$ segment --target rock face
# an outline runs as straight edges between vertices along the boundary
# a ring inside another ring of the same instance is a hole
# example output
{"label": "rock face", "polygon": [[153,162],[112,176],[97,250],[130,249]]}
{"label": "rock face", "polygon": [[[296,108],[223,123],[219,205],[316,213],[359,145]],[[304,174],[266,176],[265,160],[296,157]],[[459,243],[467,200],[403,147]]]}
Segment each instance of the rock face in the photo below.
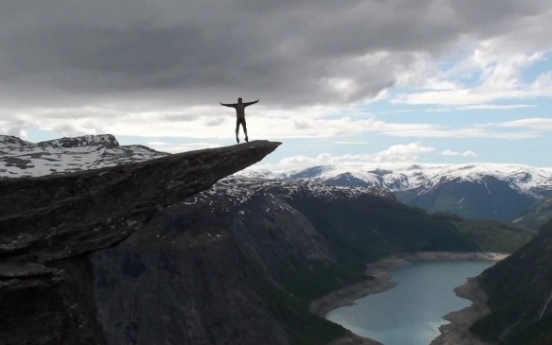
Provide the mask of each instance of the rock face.
{"label": "rock face", "polygon": [[[271,302],[260,290],[273,288],[267,278],[280,281],[286,274],[289,259],[302,264],[310,262],[305,258],[331,260],[332,256],[307,221],[293,222],[302,219],[291,209],[278,210],[274,215],[274,223],[259,214],[266,208],[275,205],[271,197],[258,197],[252,209],[249,203],[227,213],[218,203],[195,205],[177,204],[158,214],[147,227],[136,233],[118,247],[97,252],[91,256],[96,279],[96,295],[99,319],[105,330],[109,344],[266,344],[283,345],[292,343],[284,322],[279,320]],[[257,215],[253,217],[240,216],[240,212]],[[282,306],[282,313],[293,315]]]}
{"label": "rock face", "polygon": [[[109,344],[275,344],[295,344],[299,340],[293,335],[302,332],[312,337],[316,332],[312,328],[319,322],[334,332],[341,328],[307,314],[310,297],[303,294],[313,287],[305,285],[299,292],[294,286],[299,280],[298,275],[311,280],[319,265],[336,267],[336,260],[325,239],[313,226],[309,218],[289,204],[289,199],[303,197],[329,201],[349,200],[362,195],[383,199],[366,189],[348,189],[306,185],[276,181],[257,181],[229,178],[220,182],[210,189],[176,204],[157,214],[146,227],[135,233],[117,247],[96,252],[90,256],[96,279],[96,296],[99,319],[105,330]],[[337,286],[333,275],[328,274],[319,281],[321,291]]]}
{"label": "rock face", "polygon": [[492,313],[479,321],[474,325],[472,330],[486,340],[501,344],[509,344],[513,345],[524,344],[528,345],[552,344],[552,221],[548,221],[541,229],[538,235],[531,241],[507,258],[482,273],[478,279],[480,285],[488,295],[487,303]]}
{"label": "rock face", "polygon": [[479,251],[477,242],[466,238],[449,218],[428,216],[424,211],[401,204],[389,192],[376,188],[346,188],[306,182],[272,181],[230,177],[219,182],[210,189],[172,205],[154,216],[147,226],[134,233],[118,246],[95,252],[90,256],[95,279],[95,293],[98,316],[110,345],[129,344],[224,344],[243,345],[324,344],[346,332],[340,327],[309,314],[310,302],[333,290],[370,277],[363,276],[364,263],[393,253],[415,251]]}
{"label": "rock face", "polygon": [[259,161],[276,148],[280,143],[257,141],[251,143],[222,148],[196,151],[173,155],[145,162],[64,175],[43,177],[0,180],[0,306],[0,344],[105,344],[105,338],[96,319],[92,272],[86,253],[112,246],[143,227],[145,223],[162,208],[208,188],[220,179]]}

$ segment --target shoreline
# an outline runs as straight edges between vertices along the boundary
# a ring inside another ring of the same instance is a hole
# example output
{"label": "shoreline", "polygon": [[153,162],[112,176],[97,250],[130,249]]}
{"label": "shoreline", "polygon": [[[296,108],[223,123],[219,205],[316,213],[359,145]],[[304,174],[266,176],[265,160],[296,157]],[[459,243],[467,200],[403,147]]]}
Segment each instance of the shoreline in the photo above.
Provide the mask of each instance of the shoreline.
{"label": "shoreline", "polygon": [[490,313],[490,311],[486,304],[487,296],[483,289],[480,286],[476,278],[472,277],[464,284],[454,289],[455,294],[459,297],[469,300],[472,304],[468,307],[449,313],[442,318],[450,322],[439,327],[440,335],[431,342],[430,345],[490,345],[490,343],[484,342],[469,330],[472,325],[478,320]]}
{"label": "shoreline", "polygon": [[[478,260],[499,261],[505,258],[509,254],[486,252],[418,252],[397,254],[386,257],[367,265],[364,274],[370,278],[364,281],[342,288],[310,303],[309,311],[313,314],[325,319],[327,313],[340,307],[354,305],[354,301],[372,294],[381,293],[395,287],[396,283],[391,281],[392,276],[391,271],[401,266],[409,264],[414,261],[427,260]],[[430,345],[488,345],[479,340],[469,331],[469,327],[481,317],[485,315],[485,306],[486,297],[482,289],[477,285],[477,281],[473,278],[469,278],[467,283],[454,289],[457,296],[470,300],[472,305],[463,309],[446,314],[443,318],[451,323],[439,327],[440,335],[432,341]],[[333,341],[329,345],[381,345],[381,343],[369,338],[358,336],[349,331],[347,335]]]}

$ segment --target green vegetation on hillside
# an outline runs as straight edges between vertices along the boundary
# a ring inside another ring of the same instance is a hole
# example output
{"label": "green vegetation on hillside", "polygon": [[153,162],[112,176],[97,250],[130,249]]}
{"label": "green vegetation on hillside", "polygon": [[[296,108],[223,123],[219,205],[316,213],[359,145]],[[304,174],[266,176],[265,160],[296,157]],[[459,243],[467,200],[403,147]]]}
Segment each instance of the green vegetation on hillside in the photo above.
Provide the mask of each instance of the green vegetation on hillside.
{"label": "green vegetation on hillside", "polygon": [[273,311],[288,328],[288,332],[294,340],[294,344],[325,344],[331,340],[344,335],[345,331],[342,327],[310,314],[309,307],[311,302],[337,289],[368,278],[363,274],[366,264],[395,253],[423,251],[489,251],[508,252],[517,248],[530,239],[531,233],[514,227],[491,221],[469,221],[456,216],[441,214],[431,216],[421,209],[407,206],[394,200],[366,195],[354,200],[329,201],[293,199],[290,204],[308,218],[315,228],[322,236],[336,258],[336,263],[314,263],[290,262],[286,263],[286,276],[283,282],[284,289],[280,290],[267,282],[258,288],[269,301]]}
{"label": "green vegetation on hillside", "polygon": [[444,214],[436,214],[433,217],[449,222],[455,226],[466,239],[476,244],[479,251],[488,252],[498,252],[511,253],[518,249],[529,241],[536,233],[536,231],[511,225],[512,224],[489,220],[474,220],[464,219],[456,215]]}
{"label": "green vegetation on hillside", "polygon": [[491,314],[478,321],[471,329],[485,340],[510,345],[526,344],[535,345],[548,344],[552,343],[552,311],[549,307],[552,285],[552,219],[541,228],[540,232],[528,243],[506,259],[484,272],[480,277],[479,282],[488,295],[487,304],[491,310]]}
{"label": "green vegetation on hillside", "polygon": [[552,199],[545,199],[540,202],[530,209],[531,210],[521,217],[514,221],[515,225],[533,229],[538,229],[548,221],[552,218]]}
{"label": "green vegetation on hillside", "polygon": [[250,259],[249,264],[257,276],[257,289],[267,300],[272,312],[286,327],[288,333],[293,338],[293,344],[300,345],[319,345],[326,344],[332,340],[345,335],[346,330],[341,326],[311,314],[309,308],[312,301],[319,298],[332,291],[369,278],[363,274],[365,265],[356,265],[352,267],[331,263],[316,262],[308,266],[298,262],[287,262],[288,273],[283,283],[284,289],[277,288],[265,278],[261,269]]}

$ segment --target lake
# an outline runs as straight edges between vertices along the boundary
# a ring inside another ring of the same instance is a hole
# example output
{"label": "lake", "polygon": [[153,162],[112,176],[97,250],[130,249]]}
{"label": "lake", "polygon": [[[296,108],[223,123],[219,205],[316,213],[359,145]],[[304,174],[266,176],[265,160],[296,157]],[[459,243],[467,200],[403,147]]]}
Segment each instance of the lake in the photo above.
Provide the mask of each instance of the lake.
{"label": "lake", "polygon": [[493,265],[494,261],[441,260],[432,260],[428,261],[416,261],[411,264],[400,267],[392,271],[392,281],[397,282],[397,286],[382,293],[371,295],[355,301],[355,305],[338,308],[325,315],[327,319],[343,326],[358,335],[371,338],[387,345],[427,345],[439,335],[439,326],[449,322],[441,318],[450,312],[464,308],[472,303],[468,300],[459,298],[453,293],[454,288],[465,283],[467,278],[477,276],[485,269]]}

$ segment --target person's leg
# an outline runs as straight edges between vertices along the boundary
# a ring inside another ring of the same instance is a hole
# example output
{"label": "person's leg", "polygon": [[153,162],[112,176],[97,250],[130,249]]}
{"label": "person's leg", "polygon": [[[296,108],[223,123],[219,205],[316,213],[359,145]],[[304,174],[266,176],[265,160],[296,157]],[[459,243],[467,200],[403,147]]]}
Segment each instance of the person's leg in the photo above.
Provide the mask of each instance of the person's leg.
{"label": "person's leg", "polygon": [[240,123],[239,119],[237,119],[236,124],[235,135],[236,133],[236,140],[238,144],[239,142],[239,127]]}
{"label": "person's leg", "polygon": [[242,122],[243,129],[245,134],[245,141],[248,142],[248,138],[247,129],[245,118],[244,118]]}

